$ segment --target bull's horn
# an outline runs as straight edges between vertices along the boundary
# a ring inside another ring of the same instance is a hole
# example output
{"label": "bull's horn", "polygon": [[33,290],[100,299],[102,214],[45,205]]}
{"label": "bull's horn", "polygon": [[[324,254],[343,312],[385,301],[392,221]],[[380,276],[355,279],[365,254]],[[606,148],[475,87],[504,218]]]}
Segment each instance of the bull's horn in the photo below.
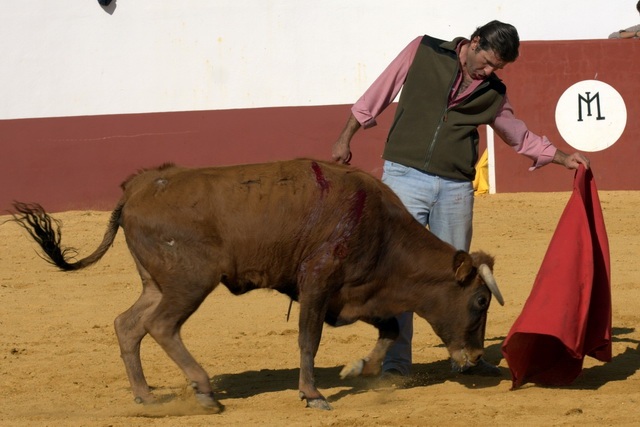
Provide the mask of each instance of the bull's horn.
{"label": "bull's horn", "polygon": [[495,279],[490,268],[485,264],[481,264],[478,269],[479,274],[484,281],[487,286],[498,301],[500,305],[504,306],[504,300],[499,289]]}

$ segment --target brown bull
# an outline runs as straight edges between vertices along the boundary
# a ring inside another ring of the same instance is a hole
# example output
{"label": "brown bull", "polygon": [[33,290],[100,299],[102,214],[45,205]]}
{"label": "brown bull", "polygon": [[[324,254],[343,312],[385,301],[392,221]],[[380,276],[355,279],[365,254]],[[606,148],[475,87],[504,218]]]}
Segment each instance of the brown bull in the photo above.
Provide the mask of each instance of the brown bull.
{"label": "brown bull", "polygon": [[116,318],[115,325],[121,353],[136,402],[150,402],[154,399],[144,376],[140,356],[140,342],[148,332],[184,372],[193,385],[199,403],[217,413],[223,408],[214,397],[209,377],[184,346],[180,336],[181,326],[220,282],[236,295],[258,288],[272,288],[299,302],[300,396],[311,407],[331,409],[314,384],[314,360],[321,338],[323,322],[337,326],[363,320],[379,329],[379,338],[370,355],[347,366],[340,376],[378,375],[383,357],[399,332],[394,315],[411,310],[427,320],[446,346],[454,364],[461,370],[473,365],[482,355],[486,316],[492,293],[502,305],[503,301],[492,275],[493,259],[484,253],[467,254],[438,239],[413,219],[393,192],[376,178],[348,166],[304,159],[266,164],[197,169],[167,166],[139,173],[122,184],[124,194],[112,214],[103,241],[91,255],[72,263],[60,245],[60,232],[39,205],[15,204],[15,220],[25,227],[55,265],[64,270],[79,270],[97,262],[112,244],[119,227],[123,227],[127,243],[143,282],[142,294],[133,306]]}

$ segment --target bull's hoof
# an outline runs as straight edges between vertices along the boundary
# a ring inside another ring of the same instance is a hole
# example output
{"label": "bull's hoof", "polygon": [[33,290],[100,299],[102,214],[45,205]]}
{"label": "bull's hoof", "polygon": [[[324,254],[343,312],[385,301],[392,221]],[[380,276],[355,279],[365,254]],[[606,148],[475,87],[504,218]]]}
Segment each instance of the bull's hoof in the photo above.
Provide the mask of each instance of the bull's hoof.
{"label": "bull's hoof", "polygon": [[333,409],[329,403],[323,398],[315,398],[313,399],[306,399],[306,407],[309,408],[324,410],[331,410]]}
{"label": "bull's hoof", "polygon": [[136,404],[152,405],[158,403],[158,399],[153,395],[152,394],[148,394],[147,396],[143,398],[142,396],[136,396],[134,400]]}
{"label": "bull's hoof", "polygon": [[365,362],[363,359],[359,359],[348,364],[344,366],[339,375],[341,379],[352,378],[357,377],[361,375],[363,371]]}
{"label": "bull's hoof", "polygon": [[204,408],[208,411],[212,413],[219,413],[224,410],[224,406],[219,403],[214,397],[214,392],[206,393],[202,393],[196,392],[195,395],[197,402]]}
{"label": "bull's hoof", "polygon": [[306,400],[306,407],[309,408],[325,410],[331,410],[333,409],[329,404],[324,397],[311,398],[307,398],[304,392],[299,392],[299,396],[301,400]]}

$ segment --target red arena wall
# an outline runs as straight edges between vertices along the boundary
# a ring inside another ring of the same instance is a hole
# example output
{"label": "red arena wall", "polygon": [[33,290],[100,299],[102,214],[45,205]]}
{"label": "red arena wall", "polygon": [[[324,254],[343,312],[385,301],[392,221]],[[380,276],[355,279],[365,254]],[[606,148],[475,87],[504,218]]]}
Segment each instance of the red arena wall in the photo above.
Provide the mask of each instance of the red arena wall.
{"label": "red arena wall", "polygon": [[[305,157],[329,159],[332,145],[345,123],[349,113],[350,105],[223,110],[9,120],[0,121],[0,133],[3,142],[0,162],[0,209],[6,213],[13,200],[41,203],[46,209],[53,211],[84,209],[108,210],[114,206],[120,195],[119,184],[136,171],[169,162],[190,166],[211,166],[250,163]],[[606,82],[620,92],[626,102],[628,123],[619,141],[607,150],[587,154],[591,158],[595,177],[601,190],[640,190],[640,180],[635,175],[635,161],[639,153],[640,126],[635,118],[640,114],[640,81],[635,70],[640,69],[640,44],[633,40],[587,40],[579,41],[523,42],[519,60],[498,74],[508,85],[508,94],[518,114],[534,132],[546,135],[563,151],[576,151],[563,142],[555,126],[555,106],[562,93],[575,82],[590,79]],[[562,167],[551,166],[529,173],[530,160],[516,154],[496,137],[495,150],[496,188],[497,192],[570,191],[571,181]],[[377,176],[381,174],[381,153],[393,112],[391,108],[378,119],[379,126],[359,133],[353,141],[353,164]]]}
{"label": "red arena wall", "polygon": [[[325,106],[285,108],[249,109],[76,117],[0,121],[0,133],[5,141],[0,162],[0,208],[6,212],[13,200],[39,203],[51,211],[86,209],[108,210],[113,207],[120,196],[120,184],[128,177],[141,169],[155,167],[168,162],[195,167],[253,163],[304,157],[330,159],[332,145],[349,115],[349,106]],[[368,147],[359,146],[353,164],[379,176],[382,162],[380,158],[388,124],[383,119],[381,125],[367,132]]]}
{"label": "red arena wall", "polygon": [[[569,153],[577,151],[562,140],[555,123],[555,111],[558,100],[565,90],[575,83],[585,80],[598,80],[613,86],[622,96],[627,108],[627,124],[619,140],[612,146],[603,151],[584,153],[590,158],[595,179],[600,190],[640,190],[640,183],[634,163],[640,153],[639,143],[640,139],[640,79],[638,75],[640,67],[640,43],[633,39],[623,40],[601,40],[524,42],[521,47],[520,58],[499,73],[508,88],[508,95],[515,109],[516,115],[525,121],[532,132],[545,135],[563,151]],[[496,137],[495,148],[496,192],[555,191],[571,191],[571,179],[566,179],[566,172],[563,168],[552,165],[533,172],[527,172],[531,162],[522,156],[513,155],[513,150]]]}

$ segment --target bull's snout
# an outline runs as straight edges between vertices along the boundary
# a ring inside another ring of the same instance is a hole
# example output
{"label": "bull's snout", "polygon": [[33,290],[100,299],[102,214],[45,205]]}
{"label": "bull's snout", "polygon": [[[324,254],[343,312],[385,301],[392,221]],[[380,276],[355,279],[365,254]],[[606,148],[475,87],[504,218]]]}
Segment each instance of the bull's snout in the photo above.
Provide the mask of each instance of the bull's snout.
{"label": "bull's snout", "polygon": [[471,375],[493,377],[498,377],[502,375],[502,372],[500,368],[487,362],[482,358],[483,352],[482,350],[474,351],[469,351],[464,349],[451,353],[452,371]]}

